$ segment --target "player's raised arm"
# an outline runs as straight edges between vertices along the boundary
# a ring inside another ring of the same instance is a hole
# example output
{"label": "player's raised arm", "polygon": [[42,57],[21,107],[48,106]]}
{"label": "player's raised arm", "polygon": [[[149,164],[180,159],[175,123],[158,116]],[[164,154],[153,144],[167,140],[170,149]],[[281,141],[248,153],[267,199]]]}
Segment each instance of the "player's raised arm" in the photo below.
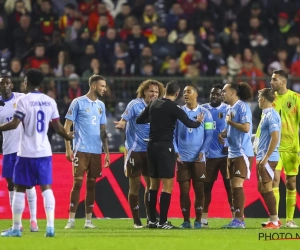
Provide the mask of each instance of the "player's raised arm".
{"label": "player's raised arm", "polygon": [[194,121],[190,119],[189,118],[187,115],[180,107],[176,106],[174,108],[174,113],[178,120],[180,120],[186,127],[191,128],[196,128],[200,126],[204,118],[203,114],[201,114],[198,116],[197,117],[197,121]]}

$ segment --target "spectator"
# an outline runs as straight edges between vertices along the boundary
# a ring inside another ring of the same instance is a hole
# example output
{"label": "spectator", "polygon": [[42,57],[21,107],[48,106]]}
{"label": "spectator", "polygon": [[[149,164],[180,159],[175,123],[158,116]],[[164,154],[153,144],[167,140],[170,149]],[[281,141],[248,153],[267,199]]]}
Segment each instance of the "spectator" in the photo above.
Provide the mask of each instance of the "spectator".
{"label": "spectator", "polygon": [[122,29],[125,22],[125,19],[131,15],[131,8],[129,4],[127,3],[123,3],[121,7],[121,11],[120,13],[116,15],[115,20],[115,27],[117,30],[121,30]]}
{"label": "spectator", "polygon": [[179,19],[178,23],[177,24],[177,28],[170,33],[168,37],[168,41],[176,46],[176,55],[179,56],[185,49],[187,44],[195,45],[195,37],[192,31],[188,26],[187,20],[185,19]]}
{"label": "spectator", "polygon": [[90,65],[92,59],[96,57],[96,52],[94,44],[93,43],[91,44],[87,44],[85,48],[85,54],[78,59],[80,60],[77,60],[75,66],[76,64],[77,72],[81,75],[85,70],[89,69]]}
{"label": "spectator", "polygon": [[143,67],[145,64],[149,64],[154,65],[153,68],[153,72],[157,74],[159,74],[159,73],[162,63],[157,57],[153,55],[151,47],[147,46],[145,46],[142,50],[140,57],[136,59],[136,60],[132,66],[131,68],[131,72],[136,75],[140,75],[141,72]]}
{"label": "spectator", "polygon": [[[8,22],[10,30],[14,30],[18,28],[21,20],[20,21],[21,16],[27,14],[29,15],[31,13],[26,9],[25,4],[22,0],[16,0],[14,4],[14,9],[12,13],[8,16]],[[12,1],[6,1],[9,2],[14,2]]]}
{"label": "spectator", "polygon": [[117,59],[119,60],[116,60],[115,64],[114,71],[113,75],[118,76],[127,76],[128,74],[126,67],[125,61],[121,59]]}
{"label": "spectator", "polygon": [[75,59],[81,57],[85,54],[85,49],[88,44],[92,44],[94,43],[92,39],[91,38],[89,30],[86,28],[84,28],[79,34],[79,35],[76,40],[74,40],[69,44],[70,52],[72,59]]}
{"label": "spectator", "polygon": [[69,43],[77,39],[79,35],[82,31],[84,29],[83,25],[82,20],[81,18],[76,18],[73,23],[72,26],[66,28],[66,32],[65,41]]}
{"label": "spectator", "polygon": [[157,56],[158,59],[163,62],[168,58],[166,57],[175,57],[176,55],[176,49],[174,45],[168,42],[168,34],[166,28],[162,26],[162,27],[159,28],[157,41],[156,42],[152,44],[152,49],[153,55]]}
{"label": "spectator", "polygon": [[95,11],[97,4],[97,0],[80,0],[79,3],[78,9],[80,13],[81,13],[83,18],[86,23],[88,20],[89,15],[94,11]]}
{"label": "spectator", "polygon": [[107,9],[105,4],[100,2],[100,3],[97,4],[97,7],[95,11],[90,14],[88,21],[88,27],[90,32],[94,33],[97,29],[99,22],[99,20],[100,16],[104,15],[107,16],[108,24],[109,27],[114,27],[114,22],[113,18]]}
{"label": "spectator", "polygon": [[211,52],[208,57],[206,64],[207,66],[207,70],[206,74],[209,76],[213,76],[217,73],[217,69],[218,69],[220,65],[225,65],[225,61],[223,57],[222,48],[220,44],[218,43],[214,43],[212,46]]}
{"label": "spectator", "polygon": [[[266,85],[263,79],[256,79],[258,78],[262,78],[264,75],[262,71],[255,67],[253,61],[251,60],[245,60],[243,64],[243,66],[239,75],[237,76],[250,78],[251,79],[247,81],[248,83],[251,87],[254,95],[257,95],[258,91],[266,87]],[[238,79],[241,79],[237,81],[245,81],[241,78]]]}
{"label": "spectator", "polygon": [[[202,60],[201,54],[200,52],[195,50],[195,46],[193,45],[187,45],[186,47],[186,51],[183,51],[180,57],[180,71],[184,73],[185,74],[187,74],[189,65],[193,65],[195,68],[200,69],[201,65],[201,58]],[[189,67],[190,72],[189,75],[192,72],[196,73],[195,72],[193,69],[193,67]],[[197,72],[200,74],[199,69]]]}
{"label": "spectator", "polygon": [[116,1],[112,0],[103,0],[101,1],[105,4],[108,11],[114,19],[121,11],[122,7],[123,4],[126,4],[127,0],[120,0]]}
{"label": "spectator", "polygon": [[25,68],[41,68],[39,67],[43,64],[47,64],[49,63],[49,59],[45,57],[45,48],[44,44],[36,44],[34,50],[34,56],[28,58],[25,65]]}
{"label": "spectator", "polygon": [[153,76],[153,65],[148,63],[144,65],[143,65],[141,73],[142,76],[144,76],[148,77]]}
{"label": "spectator", "polygon": [[46,49],[46,57],[50,59],[51,65],[55,65],[59,52],[63,50],[67,50],[69,46],[64,41],[62,36],[61,36],[59,31],[54,31],[54,32],[52,35],[52,39],[49,44],[48,42],[48,46]]}
{"label": "spectator", "polygon": [[11,55],[10,48],[10,35],[8,30],[4,22],[4,20],[2,16],[0,16],[0,38],[1,36],[0,43],[0,59],[2,59],[2,58],[7,61],[9,61]]}
{"label": "spectator", "polygon": [[139,25],[139,23],[136,17],[132,16],[127,16],[129,17],[126,17],[124,24],[122,28],[119,33],[121,39],[125,41],[128,37],[128,36],[132,34],[132,29],[134,25]]}
{"label": "spectator", "polygon": [[242,67],[242,63],[241,54],[238,52],[234,52],[227,58],[227,62],[228,72],[230,76],[235,76],[240,73],[240,71]]}
{"label": "spectator", "polygon": [[[191,20],[193,20],[194,30],[198,30],[202,25],[204,20],[213,20],[214,18],[214,14],[213,3],[209,3],[209,1],[207,0],[196,0],[196,8],[192,17]],[[217,23],[217,20],[216,21]]]}
{"label": "spectator", "polygon": [[109,28],[106,33],[106,35],[101,37],[96,45],[96,54],[97,56],[100,60],[103,67],[103,68],[108,69],[109,67],[111,55],[115,52],[114,51],[116,44],[120,42],[120,39],[117,37],[116,30],[112,28]]}
{"label": "spectator", "polygon": [[298,43],[296,47],[296,50],[292,58],[292,63],[293,63],[298,60],[300,60],[300,43]]}
{"label": "spectator", "polygon": [[179,19],[187,19],[187,15],[184,13],[182,8],[180,4],[178,3],[174,3],[172,6],[172,8],[166,18],[166,27],[168,31],[169,32],[170,32],[174,29],[175,29],[177,24],[178,24]]}
{"label": "spectator", "polygon": [[180,72],[179,67],[179,65],[176,59],[174,58],[170,58],[169,57],[168,62],[163,72],[163,75],[169,77],[179,77],[184,75]]}
{"label": "spectator", "polygon": [[277,55],[277,59],[272,62],[268,67],[268,73],[270,76],[272,75],[274,70],[283,70],[288,73],[290,72],[290,66],[287,60],[288,60],[288,55],[286,49],[280,48],[282,49],[278,49],[276,55]]}
{"label": "spectator", "polygon": [[108,29],[109,28],[113,28],[113,26],[110,26],[108,20],[107,16],[105,15],[101,15],[99,18],[99,22],[95,32],[94,31],[93,38],[94,42],[98,42],[99,38],[104,36],[106,33]]}
{"label": "spectator", "polygon": [[65,104],[69,104],[76,98],[82,96],[83,92],[80,86],[80,84],[79,80],[80,80],[78,75],[73,73],[68,78],[69,83],[68,84],[67,95],[65,95],[64,100],[65,100]]}
{"label": "spectator", "polygon": [[148,44],[147,38],[142,34],[141,26],[139,25],[134,25],[132,28],[132,34],[127,37],[126,42],[128,44],[129,48],[129,53],[132,61],[134,61],[139,57],[144,46],[147,46]]}
{"label": "spectator", "polygon": [[142,19],[142,25],[143,29],[149,29],[151,28],[153,24],[158,24],[160,21],[158,16],[155,12],[155,9],[153,5],[149,4],[150,5],[146,5],[144,11]]}
{"label": "spectator", "polygon": [[115,62],[120,59],[125,61],[126,67],[126,72],[130,72],[131,64],[131,60],[128,52],[128,48],[126,44],[124,43],[116,43],[115,45],[114,52],[112,56],[110,56],[109,61],[110,59],[109,67],[109,71],[111,72],[113,71]]}
{"label": "spectator", "polygon": [[22,58],[28,55],[31,51],[33,44],[34,44],[38,41],[40,37],[40,33],[39,29],[35,26],[31,24],[31,19],[29,15],[25,14],[20,17],[20,27],[16,28],[13,32],[14,46],[14,56],[21,58]]}
{"label": "spectator", "polygon": [[54,13],[51,0],[42,0],[40,5],[40,9],[38,11],[35,16],[35,23],[36,23],[40,26],[40,30],[41,30],[44,36],[44,40],[47,42],[51,40],[52,34],[58,27],[58,16]]}
{"label": "spectator", "polygon": [[261,71],[263,71],[264,67],[264,65],[261,61],[260,58],[257,53],[254,52],[250,49],[252,48],[245,48],[243,52],[243,62],[246,61],[252,61],[255,67],[256,68],[257,68]]}
{"label": "spectator", "polygon": [[72,26],[74,21],[79,17],[79,15],[74,4],[70,3],[68,3],[67,5],[66,3],[64,10],[64,14],[60,17],[59,22],[59,27],[62,35],[64,36],[67,28],[71,27]]}
{"label": "spectator", "polygon": [[[223,85],[227,84],[227,83],[232,81],[232,78],[230,74],[229,75],[229,71],[228,68],[226,64],[222,64],[224,65],[219,65],[219,66],[216,72],[216,76],[220,78],[221,78],[221,82]],[[217,83],[220,83],[220,80],[218,80]]]}
{"label": "spectator", "polygon": [[[63,76],[63,70],[64,66],[68,64],[69,62],[69,56],[67,51],[61,50],[58,55],[57,59],[55,63],[55,67],[54,70],[55,76]],[[75,71],[76,70],[72,71],[75,72]]]}
{"label": "spectator", "polygon": [[[29,13],[32,11],[31,4],[31,0],[18,0],[20,1],[12,0],[5,0],[5,12],[8,14],[12,13],[16,8],[16,4],[22,2],[24,7],[22,7],[25,11],[22,10],[20,13],[22,14]],[[18,9],[21,9],[20,4],[18,4]]]}
{"label": "spectator", "polygon": [[25,76],[20,59],[16,58],[13,58],[10,62],[10,69],[7,73],[7,75],[13,78],[23,78]]}
{"label": "spectator", "polygon": [[91,76],[95,74],[96,75],[100,75],[101,73],[101,69],[99,60],[97,58],[93,58],[90,63],[90,68],[84,71],[82,75],[82,78],[86,78],[87,79]]}

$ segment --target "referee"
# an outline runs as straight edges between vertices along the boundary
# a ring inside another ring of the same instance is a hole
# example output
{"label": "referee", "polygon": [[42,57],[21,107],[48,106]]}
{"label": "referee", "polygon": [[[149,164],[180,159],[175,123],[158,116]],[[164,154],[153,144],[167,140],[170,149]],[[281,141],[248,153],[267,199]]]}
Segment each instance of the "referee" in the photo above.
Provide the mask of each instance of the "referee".
{"label": "referee", "polygon": [[[178,97],[180,90],[179,84],[175,81],[170,81],[166,86],[166,91],[165,96],[161,99],[156,99],[149,104],[139,116],[136,121],[137,124],[141,124],[150,122],[150,138],[147,149],[150,181],[149,200],[149,216],[150,214],[149,228],[173,229],[177,228],[167,221],[167,216],[170,204],[173,182],[175,165],[177,156],[173,144],[175,126],[178,118],[185,126],[192,128],[196,128],[200,126],[204,116],[202,113],[195,117],[196,121],[190,120],[185,112],[178,106],[174,102]],[[160,200],[160,219],[159,223],[156,223],[156,211],[157,195],[160,184],[160,179],[163,185]]]}

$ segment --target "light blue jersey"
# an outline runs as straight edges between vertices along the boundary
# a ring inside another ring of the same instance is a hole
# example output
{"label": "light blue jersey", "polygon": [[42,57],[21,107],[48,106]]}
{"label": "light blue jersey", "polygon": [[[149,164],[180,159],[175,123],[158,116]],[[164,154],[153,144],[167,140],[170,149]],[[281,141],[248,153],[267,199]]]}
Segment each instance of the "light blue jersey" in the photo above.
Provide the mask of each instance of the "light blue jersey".
{"label": "light blue jersey", "polygon": [[232,122],[243,124],[246,123],[250,123],[250,129],[248,133],[245,133],[233,127],[234,126],[227,125],[227,129],[228,151],[228,158],[234,158],[245,155],[249,157],[253,157],[254,155],[251,139],[252,131],[252,114],[249,105],[245,102],[238,100],[233,106],[229,108],[227,113],[228,115],[233,114]]}
{"label": "light blue jersey", "polygon": [[102,154],[102,142],[100,136],[100,125],[105,125],[107,122],[105,108],[105,106],[103,102],[99,100],[94,101],[90,100],[87,96],[83,96],[74,99],[71,104],[65,118],[73,122],[73,130],[75,131],[73,143],[73,150],[81,152],[97,154]]}
{"label": "light blue jersey", "polygon": [[[260,133],[258,145],[257,156],[257,160],[262,160],[265,156],[271,141],[271,136],[270,134],[275,131],[278,131],[280,134],[281,123],[281,119],[278,113],[275,109],[271,108],[267,108],[262,111],[263,112],[262,119],[260,123]],[[279,154],[278,149],[280,141],[278,141],[276,148],[271,155],[268,160],[271,161],[279,161]]]}
{"label": "light blue jersey", "polygon": [[147,105],[144,100],[145,99],[138,98],[133,100],[128,104],[126,109],[124,113],[122,114],[122,118],[127,121],[126,128],[126,137],[125,146],[127,150],[131,150],[137,152],[146,152],[147,150],[147,143],[143,140],[149,138],[150,126],[150,124],[138,124],[136,123],[136,119],[139,115],[144,109]]}
{"label": "light blue jersey", "polygon": [[[185,106],[181,107],[187,114],[191,120],[196,120],[197,115],[203,112],[205,116],[204,121],[198,128],[187,128],[181,121],[177,121],[175,132],[175,140],[180,158],[181,161],[188,162],[193,162],[197,161],[199,156],[200,152],[205,156],[212,139],[214,126],[213,125],[213,120],[211,115],[209,111],[205,108],[198,105],[195,109],[191,110]],[[205,157],[203,157],[202,161],[205,161]]]}
{"label": "light blue jersey", "polygon": [[201,105],[205,108],[209,110],[212,116],[215,128],[213,132],[213,138],[211,143],[208,149],[207,158],[219,158],[228,156],[222,153],[224,146],[225,145],[220,144],[218,139],[218,135],[226,128],[226,124],[225,117],[226,119],[227,109],[230,107],[226,104],[221,102],[221,105],[217,107],[213,107],[208,103]]}

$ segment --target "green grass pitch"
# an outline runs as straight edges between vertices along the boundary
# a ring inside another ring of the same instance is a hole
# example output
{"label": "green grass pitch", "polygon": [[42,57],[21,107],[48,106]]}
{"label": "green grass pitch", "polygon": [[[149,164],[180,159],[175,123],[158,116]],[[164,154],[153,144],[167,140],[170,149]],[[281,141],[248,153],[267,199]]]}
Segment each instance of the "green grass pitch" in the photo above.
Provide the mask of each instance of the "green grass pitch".
{"label": "green grass pitch", "polygon": [[[113,250],[118,249],[127,250],[142,249],[140,250],[151,249],[186,249],[233,250],[246,250],[251,249],[258,250],[267,249],[265,250],[288,249],[294,247],[296,250],[300,245],[300,240],[271,240],[266,241],[263,239],[259,240],[259,233],[276,233],[284,235],[289,233],[294,237],[300,234],[300,229],[290,229],[282,228],[278,230],[264,230],[260,229],[260,223],[266,219],[245,219],[247,229],[220,229],[221,226],[228,223],[230,219],[209,219],[210,229],[202,229],[198,230],[192,229],[168,230],[150,229],[134,229],[132,220],[128,219],[93,219],[93,223],[100,228],[94,229],[83,229],[84,219],[76,219],[75,229],[68,230],[64,230],[67,220],[55,220],[56,237],[52,238],[45,238],[45,220],[39,220],[38,224],[41,232],[33,233],[29,233],[29,220],[23,220],[24,231],[22,238],[0,238],[0,250],[46,250],[50,249],[59,250],[96,250],[108,249]],[[0,220],[0,230],[8,228],[11,224],[11,220]],[[182,223],[182,219],[172,219],[170,220],[174,225],[178,226]],[[294,221],[299,225],[300,219]]]}

